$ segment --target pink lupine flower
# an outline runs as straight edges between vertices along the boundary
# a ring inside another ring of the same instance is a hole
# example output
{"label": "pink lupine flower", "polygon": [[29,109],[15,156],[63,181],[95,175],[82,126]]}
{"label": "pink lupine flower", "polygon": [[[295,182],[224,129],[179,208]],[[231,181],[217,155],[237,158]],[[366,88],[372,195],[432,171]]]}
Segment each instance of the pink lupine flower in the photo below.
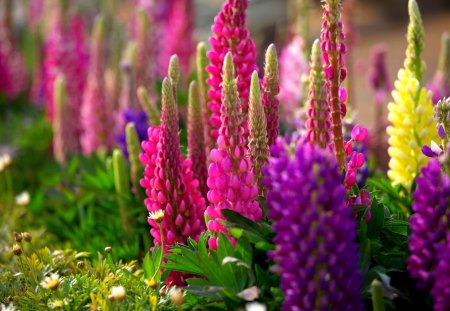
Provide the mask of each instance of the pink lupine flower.
{"label": "pink lupine flower", "polygon": [[333,135],[334,149],[339,165],[343,168],[345,165],[345,156],[343,140],[342,125],[342,119],[346,114],[346,107],[347,93],[344,87],[340,86],[347,76],[347,71],[344,65],[344,59],[347,49],[347,47],[344,41],[345,37],[342,28],[342,22],[340,21],[342,10],[342,0],[325,0],[323,6],[323,18],[321,38],[321,45],[325,77],[327,81],[328,95],[331,111],[331,118]]}
{"label": "pink lupine flower", "polygon": [[9,25],[0,25],[0,92],[6,95],[9,99],[13,99],[26,89],[27,83],[24,61],[22,54],[18,48],[14,43]]}
{"label": "pink lupine flower", "polygon": [[309,65],[303,53],[304,49],[304,39],[298,35],[293,37],[286,47],[281,51],[280,62],[280,94],[279,98],[282,105],[282,118],[288,123],[292,123],[295,111],[299,109],[305,99],[305,90],[306,86],[305,81],[309,71]]}
{"label": "pink lupine flower", "polygon": [[179,0],[174,2],[168,16],[165,38],[161,64],[162,68],[167,68],[171,56],[175,54],[179,57],[180,68],[184,76],[189,75],[190,69],[190,62],[195,50],[193,35],[194,27],[194,4],[193,0]]}
{"label": "pink lupine flower", "polygon": [[45,50],[45,59],[46,107],[47,118],[52,121],[54,114],[54,102],[52,97],[54,84],[57,75],[64,75],[66,79],[67,94],[68,94],[67,104],[70,117],[70,121],[65,124],[68,128],[69,137],[78,145],[78,149],[80,149],[79,138],[81,127],[79,121],[83,90],[86,79],[88,56],[85,44],[84,22],[80,16],[63,14],[63,8],[56,8],[54,15],[51,20]]}
{"label": "pink lupine flower", "polygon": [[[227,0],[222,9],[215,18],[212,28],[213,35],[209,40],[213,50],[207,53],[211,63],[206,69],[211,75],[207,82],[210,86],[208,93],[210,100],[208,104],[212,114],[209,122],[211,127],[210,137],[213,145],[219,136],[219,128],[221,125],[221,121],[220,117],[221,111],[222,78],[221,74],[225,56],[228,52],[232,53],[233,59],[236,66],[237,87],[241,101],[242,111],[246,114],[248,110],[248,103],[251,75],[253,71],[258,69],[255,63],[256,57],[256,50],[255,45],[246,26],[246,11],[248,4],[248,0]],[[247,127],[246,118],[243,124],[245,131],[248,132]]]}
{"label": "pink lupine flower", "polygon": [[210,190],[207,195],[210,203],[206,212],[209,219],[207,225],[209,230],[217,235],[209,239],[208,244],[213,249],[217,249],[218,235],[222,232],[226,233],[226,229],[223,223],[222,209],[231,209],[254,221],[259,220],[263,214],[257,200],[258,190],[252,171],[252,165],[244,135],[244,120],[242,114],[242,108],[239,97],[237,82],[235,77],[232,53],[228,52],[225,57],[223,66],[222,101],[220,112],[220,118],[221,124],[217,141],[217,148],[212,149],[210,153],[211,166],[209,166],[207,183]]}
{"label": "pink lupine flower", "polygon": [[322,64],[320,46],[320,42],[317,38],[313,45],[311,55],[311,68],[309,76],[310,82],[307,103],[307,120],[305,124],[307,131],[306,138],[310,143],[319,145],[322,148],[328,148],[331,140],[331,129],[330,110],[327,95],[327,88],[326,88]]}
{"label": "pink lupine flower", "polygon": [[[203,215],[205,208],[205,201],[198,189],[199,183],[191,170],[192,162],[189,158],[184,160],[180,150],[178,119],[178,112],[173,95],[173,88],[168,78],[163,81],[162,94],[162,102],[161,125],[157,127],[150,127],[148,131],[148,140],[141,143],[144,151],[140,156],[141,161],[145,166],[144,177],[141,181],[141,186],[145,188],[147,197],[145,203],[149,212],[164,211],[164,217],[161,223],[163,238],[160,235],[159,224],[149,217],[148,221],[152,228],[150,232],[154,239],[154,243],[160,247],[163,239],[165,252],[168,252],[168,245],[173,245],[177,243],[186,243],[188,237],[198,240],[200,233],[204,230]],[[181,276],[173,276],[173,280],[178,284],[182,283]]]}
{"label": "pink lupine flower", "polygon": [[84,91],[80,118],[83,130],[81,138],[81,143],[82,149],[85,154],[89,154],[96,151],[98,148],[103,147],[109,149],[113,147],[114,138],[112,128],[112,115],[108,110],[105,94],[104,72],[105,64],[104,27],[104,19],[100,16],[96,21],[94,28],[93,36],[91,44],[91,57],[89,67],[88,80]]}
{"label": "pink lupine flower", "polygon": [[37,25],[40,21],[44,12],[44,0],[31,0],[29,1],[28,12],[29,22],[30,28],[36,27]]}

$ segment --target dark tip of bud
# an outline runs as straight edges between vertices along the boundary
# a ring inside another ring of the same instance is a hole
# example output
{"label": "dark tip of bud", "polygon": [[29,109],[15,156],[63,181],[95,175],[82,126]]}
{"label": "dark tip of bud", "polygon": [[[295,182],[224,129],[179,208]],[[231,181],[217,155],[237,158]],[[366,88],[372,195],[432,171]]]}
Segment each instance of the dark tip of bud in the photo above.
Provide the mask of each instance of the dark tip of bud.
{"label": "dark tip of bud", "polygon": [[105,252],[109,254],[112,252],[112,248],[109,246],[107,247],[105,247]]}
{"label": "dark tip of bud", "polygon": [[22,235],[25,241],[27,242],[31,242],[32,238],[31,234],[27,232],[23,232]]}
{"label": "dark tip of bud", "polygon": [[19,244],[15,244],[12,249],[13,254],[17,256],[20,256],[22,253],[22,249]]}
{"label": "dark tip of bud", "polygon": [[21,233],[16,232],[12,233],[14,234],[14,238],[17,243],[20,243],[21,242],[23,237]]}

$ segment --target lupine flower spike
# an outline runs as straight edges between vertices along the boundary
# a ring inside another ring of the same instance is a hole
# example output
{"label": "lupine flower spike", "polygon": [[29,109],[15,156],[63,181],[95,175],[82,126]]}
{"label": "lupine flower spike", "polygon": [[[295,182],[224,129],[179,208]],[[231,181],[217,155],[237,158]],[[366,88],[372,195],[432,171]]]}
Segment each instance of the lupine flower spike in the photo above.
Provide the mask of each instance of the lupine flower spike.
{"label": "lupine flower spike", "polygon": [[434,76],[431,82],[426,86],[432,93],[432,100],[434,105],[441,99],[445,97],[450,97],[450,34],[445,32],[442,36],[442,42],[440,55],[438,67]]}
{"label": "lupine flower spike", "polygon": [[325,76],[327,82],[327,86],[329,94],[328,99],[330,104],[334,151],[340,167],[344,169],[345,163],[345,157],[342,128],[342,120],[346,114],[346,107],[347,93],[344,87],[341,87],[342,82],[345,80],[347,73],[344,63],[345,54],[347,50],[342,29],[341,15],[342,11],[342,0],[323,0],[323,6],[324,10],[323,17],[321,40],[322,55],[323,59]]}
{"label": "lupine flower spike", "polygon": [[206,48],[204,42],[200,42],[197,46],[197,55],[196,59],[197,69],[197,81],[200,91],[201,104],[203,117],[203,126],[205,133],[205,149],[208,156],[209,156],[210,148],[211,144],[210,139],[210,134],[211,128],[209,122],[211,115],[211,111],[208,105],[209,98],[208,95],[208,83],[207,85],[208,74],[206,68],[208,65],[208,59],[206,53]]}
{"label": "lupine flower spike", "polygon": [[67,106],[67,94],[65,78],[62,76],[58,76],[54,84],[53,102],[55,103],[54,118],[52,122],[54,135],[53,140],[53,150],[55,158],[60,164],[65,164],[67,156],[77,150],[77,146],[74,141],[70,139],[71,137],[68,132],[68,128],[66,125],[69,119],[69,114]]}
{"label": "lupine flower spike", "polygon": [[103,17],[99,16],[95,22],[91,47],[91,55],[88,76],[88,80],[84,91],[80,117],[83,131],[81,138],[81,144],[83,152],[87,154],[94,152],[101,147],[111,150],[114,140],[112,128],[113,122],[106,103],[104,79],[105,59],[105,49],[104,42],[105,22]]}
{"label": "lupine flower spike", "polygon": [[174,97],[176,101],[177,98],[177,89],[180,78],[180,70],[179,59],[177,55],[172,55],[169,62],[168,71],[168,76],[173,87]]}
{"label": "lupine flower spike", "polygon": [[309,69],[308,61],[303,53],[305,44],[304,39],[297,35],[292,38],[288,45],[282,49],[280,57],[280,92],[279,99],[282,104],[281,111],[281,117],[289,124],[294,122],[295,115],[302,106],[305,99],[305,89],[307,86],[305,82],[306,81]]}
{"label": "lupine flower spike", "polygon": [[263,184],[262,167],[266,164],[270,154],[267,133],[266,117],[264,112],[264,108],[261,101],[261,93],[257,71],[254,71],[252,76],[250,93],[249,110],[249,139],[248,146],[251,158],[252,159],[253,173],[258,189],[259,195],[263,196],[265,192]]}
{"label": "lupine flower spike", "polygon": [[[161,224],[164,237],[165,252],[169,251],[167,245],[173,245],[177,243],[186,243],[188,236],[196,240],[204,229],[203,223],[205,206],[205,200],[198,190],[199,182],[194,178],[191,169],[192,161],[183,159],[180,149],[177,107],[173,95],[173,87],[168,78],[164,78],[162,89],[162,104],[161,123],[160,127],[150,127],[148,131],[148,141],[144,141],[142,145],[144,152],[140,157],[141,162],[145,165],[144,177],[141,181],[141,186],[145,188],[147,196],[145,203],[149,212],[164,211],[165,215]],[[153,227],[150,231],[156,245],[161,246],[161,237],[158,223],[149,218],[149,224]]]}
{"label": "lupine flower spike", "polygon": [[319,145],[322,148],[328,148],[331,142],[331,129],[330,110],[327,98],[327,92],[322,65],[322,60],[320,46],[320,42],[317,38],[312,47],[311,58],[311,67],[309,79],[310,81],[308,97],[307,116],[306,127],[307,131],[306,138],[308,142]]}
{"label": "lupine flower spike", "polygon": [[114,180],[117,197],[120,213],[122,226],[126,233],[129,229],[129,222],[127,214],[126,206],[126,202],[123,196],[129,195],[130,190],[130,178],[128,173],[126,161],[122,152],[120,149],[115,149],[113,152],[113,158],[112,163],[114,175]]}
{"label": "lupine flower spike", "polygon": [[137,85],[145,87],[150,94],[152,95],[154,80],[155,80],[156,68],[155,69],[156,61],[150,57],[154,56],[152,42],[153,38],[151,37],[153,25],[150,25],[149,17],[147,12],[143,9],[138,9],[136,13],[137,17],[136,42],[137,50],[137,62],[139,65],[136,69],[136,75]]}
{"label": "lupine flower spike", "polygon": [[295,150],[292,159],[281,140],[272,149],[270,164],[265,170],[265,183],[268,189],[267,200],[269,215],[275,222],[274,226],[276,250],[268,254],[276,263],[272,270],[281,274],[281,289],[285,296],[281,310],[364,310],[360,293],[363,278],[358,270],[358,247],[356,243],[356,222],[345,202],[346,192],[341,183],[340,167],[330,150],[324,150],[315,145],[303,143]]}
{"label": "lupine flower spike", "polygon": [[415,213],[410,217],[410,224],[412,232],[409,242],[409,247],[411,254],[408,260],[408,270],[413,278],[418,279],[418,286],[423,289],[430,289],[438,278],[445,277],[436,274],[436,267],[438,264],[438,255],[441,254],[440,249],[442,246],[446,246],[445,238],[450,232],[450,228],[448,222],[450,218],[450,209],[448,204],[450,197],[450,177],[443,173],[438,159],[431,159],[427,166],[423,167],[420,175],[417,179],[417,187],[413,195],[414,202],[412,207]]}
{"label": "lupine flower spike", "polygon": [[248,108],[248,103],[251,75],[253,71],[258,69],[255,63],[256,57],[256,50],[255,45],[246,26],[246,10],[248,6],[248,0],[227,0],[219,13],[215,18],[212,28],[213,35],[209,40],[213,50],[208,52],[207,55],[210,60],[210,64],[207,69],[211,76],[207,81],[210,87],[208,94],[210,101],[208,104],[212,114],[209,122],[211,127],[210,138],[210,143],[215,144],[219,135],[219,128],[221,124],[220,118],[221,100],[222,71],[225,55],[231,51],[236,67],[237,86],[243,113],[245,117],[243,126],[248,135],[246,115]]}
{"label": "lupine flower spike", "polygon": [[126,134],[127,150],[129,155],[129,159],[131,167],[130,174],[133,187],[133,192],[138,201],[140,197],[139,188],[138,190],[139,178],[138,173],[141,169],[141,165],[139,159],[139,155],[141,150],[140,145],[140,140],[137,132],[134,123],[128,123],[125,130]]}
{"label": "lupine flower spike", "polygon": [[202,194],[206,198],[208,188],[206,183],[207,177],[207,172],[206,151],[204,137],[201,102],[199,89],[196,82],[192,81],[189,87],[188,110],[188,156],[192,163],[192,170],[194,174],[194,178],[200,182],[199,188]]}
{"label": "lupine flower spike", "polygon": [[219,136],[217,140],[217,148],[212,149],[210,155],[211,165],[209,166],[207,183],[210,190],[207,196],[210,203],[206,212],[208,219],[207,225],[209,230],[217,235],[210,238],[208,242],[210,248],[217,249],[218,233],[227,231],[223,223],[224,218],[221,213],[221,209],[230,209],[237,212],[253,221],[259,220],[263,214],[256,198],[258,194],[258,189],[254,181],[251,162],[246,144],[244,122],[231,51],[224,58],[222,92],[222,103],[220,111],[221,126],[219,130]]}
{"label": "lupine flower spike", "polygon": [[408,27],[408,45],[404,64],[405,68],[400,70],[395,85],[395,89],[392,94],[394,101],[388,105],[388,119],[392,125],[387,128],[389,148],[388,152],[390,156],[388,176],[394,184],[401,184],[409,191],[413,182],[420,169],[428,162],[428,158],[421,151],[422,146],[437,138],[433,116],[433,107],[430,94],[422,85],[422,76],[424,65],[421,60],[420,55],[423,49],[424,32],[419,10],[415,0],[409,0],[409,7],[410,23]]}
{"label": "lupine flower spike", "polygon": [[151,100],[148,92],[146,88],[142,86],[140,86],[137,90],[137,94],[141,107],[144,111],[148,117],[149,124],[155,125],[159,125],[160,119],[160,113],[156,106],[156,103]]}
{"label": "lupine flower spike", "polygon": [[450,288],[450,234],[448,231],[446,239],[446,242],[441,245],[437,250],[438,263],[436,267],[435,278],[435,282],[431,292],[434,302],[434,311],[445,311],[450,310],[450,298],[449,294]]}
{"label": "lupine flower spike", "polygon": [[279,114],[279,104],[278,95],[280,91],[279,82],[279,73],[277,52],[274,44],[271,44],[268,48],[265,55],[265,70],[262,85],[262,105],[263,103],[266,118],[268,142],[269,146],[273,145],[278,137],[279,127],[279,122],[278,118]]}

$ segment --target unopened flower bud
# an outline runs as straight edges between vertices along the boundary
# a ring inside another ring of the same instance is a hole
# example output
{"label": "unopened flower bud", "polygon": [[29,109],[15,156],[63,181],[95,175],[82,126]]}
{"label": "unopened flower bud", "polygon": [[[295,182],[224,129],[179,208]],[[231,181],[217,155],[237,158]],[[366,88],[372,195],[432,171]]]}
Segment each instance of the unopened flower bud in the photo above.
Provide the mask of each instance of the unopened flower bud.
{"label": "unopened flower bud", "polygon": [[27,232],[23,232],[22,235],[25,241],[27,242],[31,242],[32,238],[31,234]]}
{"label": "unopened flower bud", "polygon": [[23,237],[21,233],[16,232],[12,233],[14,234],[15,241],[18,243],[19,243],[21,242]]}
{"label": "unopened flower bud", "polygon": [[109,254],[112,252],[112,248],[109,246],[107,247],[105,247],[105,252]]}
{"label": "unopened flower bud", "polygon": [[77,267],[80,269],[84,268],[85,264],[84,261],[78,261],[77,263]]}
{"label": "unopened flower bud", "polygon": [[19,244],[15,244],[12,249],[14,255],[20,256],[22,253],[22,249],[20,245]]}

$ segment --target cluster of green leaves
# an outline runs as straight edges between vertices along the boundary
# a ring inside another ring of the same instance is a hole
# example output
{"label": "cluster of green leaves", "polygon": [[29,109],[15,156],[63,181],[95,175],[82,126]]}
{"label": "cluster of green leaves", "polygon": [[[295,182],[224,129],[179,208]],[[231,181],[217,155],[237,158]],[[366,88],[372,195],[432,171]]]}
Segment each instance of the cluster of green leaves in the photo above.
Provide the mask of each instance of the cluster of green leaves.
{"label": "cluster of green leaves", "polygon": [[163,265],[164,268],[173,271],[177,271],[188,274],[187,281],[187,291],[199,297],[206,297],[206,305],[198,305],[209,310],[236,310],[250,301],[256,300],[266,305],[269,310],[278,310],[283,299],[279,286],[279,277],[270,272],[271,261],[267,257],[266,249],[275,249],[271,241],[273,234],[268,223],[264,222],[255,223],[235,212],[228,210],[222,210],[223,214],[227,219],[227,226],[237,241],[234,247],[228,236],[220,233],[217,251],[207,248],[208,233],[202,234],[198,242],[189,239],[187,245],[178,245],[171,248],[170,253],[166,255],[167,263]]}

